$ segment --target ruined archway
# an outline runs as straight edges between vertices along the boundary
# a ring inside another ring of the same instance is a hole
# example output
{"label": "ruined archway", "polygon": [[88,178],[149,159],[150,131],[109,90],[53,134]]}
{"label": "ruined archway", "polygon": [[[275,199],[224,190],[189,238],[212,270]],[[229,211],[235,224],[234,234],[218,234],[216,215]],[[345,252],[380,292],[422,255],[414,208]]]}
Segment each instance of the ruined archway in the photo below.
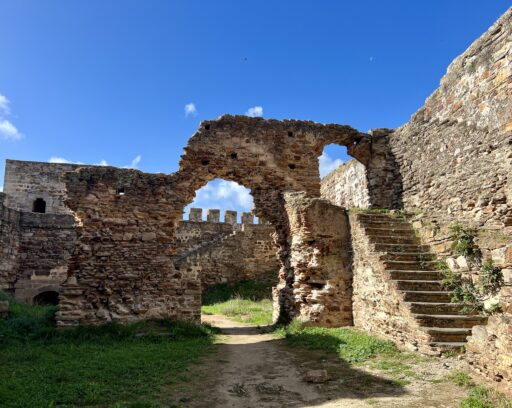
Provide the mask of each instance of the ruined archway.
{"label": "ruined archway", "polygon": [[[91,323],[113,320],[130,320],[156,316],[165,316],[193,320],[199,320],[200,283],[196,275],[176,270],[172,262],[174,234],[184,208],[193,199],[195,191],[216,177],[236,182],[250,189],[253,195],[256,216],[271,222],[276,229],[275,240],[281,265],[280,275],[281,281],[276,294],[279,305],[279,321],[286,322],[297,315],[314,323],[347,324],[347,318],[339,319],[332,317],[348,308],[333,300],[350,287],[349,283],[331,279],[335,271],[348,267],[346,259],[339,252],[346,237],[332,229],[332,220],[337,221],[340,231],[346,228],[343,210],[320,199],[320,183],[318,160],[324,146],[331,143],[348,146],[353,156],[363,161],[369,149],[357,146],[367,136],[348,126],[318,124],[313,122],[289,120],[282,121],[226,115],[216,120],[203,122],[186,147],[177,173],[167,175],[142,173],[138,171],[105,167],[84,167],[66,175],[67,203],[80,224],[78,249],[70,261],[68,282],[63,285],[62,298],[66,300],[59,313],[60,324]],[[124,191],[122,197],[115,192]],[[328,212],[331,219],[324,219]],[[336,264],[340,258],[343,265]]]}

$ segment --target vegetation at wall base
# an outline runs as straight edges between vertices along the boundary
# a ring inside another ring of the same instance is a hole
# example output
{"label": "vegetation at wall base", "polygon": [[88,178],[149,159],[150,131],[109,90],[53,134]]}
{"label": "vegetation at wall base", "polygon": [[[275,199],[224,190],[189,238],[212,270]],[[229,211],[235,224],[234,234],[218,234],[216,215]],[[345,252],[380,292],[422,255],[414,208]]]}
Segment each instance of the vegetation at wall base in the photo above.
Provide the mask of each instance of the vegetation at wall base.
{"label": "vegetation at wall base", "polygon": [[153,320],[123,325],[115,324],[57,329],[54,324],[55,307],[31,306],[16,303],[11,301],[9,318],[0,322],[0,404],[2,408],[97,406],[138,407],[169,406],[168,401],[160,401],[162,388],[174,384],[179,384],[189,380],[189,366],[211,350],[214,338],[214,330],[209,327],[167,320]]}
{"label": "vegetation at wall base", "polygon": [[450,378],[455,384],[468,389],[468,396],[460,403],[460,408],[512,408],[512,401],[502,394],[494,390],[481,385],[477,385],[467,373],[461,371],[453,374]]}
{"label": "vegetation at wall base", "polygon": [[257,282],[249,280],[242,281],[235,283],[224,283],[212,286],[206,289],[203,293],[203,300],[202,313],[207,314],[217,314],[224,315],[237,321],[262,326],[270,325],[272,322],[272,282],[275,282],[276,276],[276,272],[271,272],[266,279]]}

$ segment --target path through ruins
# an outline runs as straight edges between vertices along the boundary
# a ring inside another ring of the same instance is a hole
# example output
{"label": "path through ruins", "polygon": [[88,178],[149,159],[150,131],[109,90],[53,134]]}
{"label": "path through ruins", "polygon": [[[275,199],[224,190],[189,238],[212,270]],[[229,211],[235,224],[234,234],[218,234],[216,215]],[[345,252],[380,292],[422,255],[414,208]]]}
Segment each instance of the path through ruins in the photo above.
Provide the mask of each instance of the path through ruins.
{"label": "path through ruins", "polygon": [[[207,407],[245,408],[312,407],[345,407],[349,408],[370,407],[412,407],[425,408],[458,407],[466,392],[445,378],[460,368],[462,363],[454,359],[436,359],[411,368],[418,373],[418,378],[412,378],[410,384],[403,386],[391,381],[389,376],[368,367],[355,367],[343,362],[335,356],[320,352],[287,347],[282,340],[255,327],[232,321],[222,316],[203,316],[203,321],[220,328],[222,332],[216,352],[207,357],[193,373],[192,380],[185,389],[171,391],[179,398],[175,401],[180,406],[196,408]],[[326,369],[330,379],[324,383],[314,384],[305,381],[304,376],[310,370]]]}

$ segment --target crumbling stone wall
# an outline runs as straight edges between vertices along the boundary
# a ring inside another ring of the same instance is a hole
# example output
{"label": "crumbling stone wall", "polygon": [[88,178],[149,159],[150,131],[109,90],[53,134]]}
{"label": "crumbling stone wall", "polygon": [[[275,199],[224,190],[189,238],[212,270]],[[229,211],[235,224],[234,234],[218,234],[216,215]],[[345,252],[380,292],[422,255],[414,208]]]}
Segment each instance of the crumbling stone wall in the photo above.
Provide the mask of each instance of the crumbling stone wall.
{"label": "crumbling stone wall", "polygon": [[175,266],[180,270],[194,270],[199,274],[203,288],[219,283],[232,282],[248,279],[257,281],[267,279],[269,272],[274,272],[277,283],[279,266],[276,255],[277,249],[270,238],[273,228],[269,225],[242,224],[237,230],[232,230],[230,234],[223,235],[203,245],[193,249],[182,255],[175,258]]}
{"label": "crumbling stone wall", "polygon": [[[216,120],[204,122],[189,142],[177,173],[169,175],[149,175],[134,171],[106,168],[83,168],[66,175],[67,196],[66,203],[74,213],[81,226],[78,234],[79,244],[71,260],[68,280],[61,295],[61,308],[58,318],[60,324],[95,323],[111,319],[127,320],[155,315],[171,315],[178,318],[199,319],[200,277],[192,271],[176,271],[172,264],[174,235],[184,207],[193,200],[195,191],[216,177],[234,181],[251,189],[257,216],[270,222],[275,228],[274,240],[279,249],[278,254],[281,265],[280,302],[287,307],[281,308],[280,321],[288,321],[299,312],[305,317],[305,298],[300,295],[310,283],[306,280],[295,288],[294,284],[300,274],[290,259],[292,236],[284,196],[284,192],[299,191],[310,197],[320,197],[319,158],[325,145],[334,143],[349,146],[349,153],[365,135],[347,126],[317,124],[312,122],[267,120],[240,116],[224,116]],[[367,153],[364,149],[359,149],[353,157]],[[124,194],[120,197],[116,192],[121,189]],[[320,253],[315,257],[320,260],[324,254]],[[324,223],[321,228],[333,228]],[[300,219],[293,222],[300,224]]]}
{"label": "crumbling stone wall", "polygon": [[512,180],[510,176],[512,169],[512,101],[511,94],[512,72],[512,9],[508,10],[492,27],[449,66],[440,86],[427,100],[424,106],[413,116],[409,122],[389,136],[390,147],[399,163],[403,187],[403,204],[406,209],[418,209],[442,221],[456,219],[483,226],[493,226],[502,228],[510,233],[512,225]]}
{"label": "crumbling stone wall", "polygon": [[285,206],[290,224],[290,255],[287,260],[295,275],[294,281],[291,288],[286,286],[286,277],[282,276],[281,282],[274,292],[274,298],[281,300],[274,302],[274,315],[276,319],[284,308],[288,307],[298,319],[307,324],[327,326],[345,326],[352,325],[352,282],[350,232],[346,210],[321,199],[308,197],[304,192],[285,194]]}
{"label": "crumbling stone wall", "polygon": [[370,204],[368,189],[366,169],[364,165],[356,160],[353,159],[343,164],[323,178],[321,182],[321,196],[333,204],[347,208],[368,208]]}
{"label": "crumbling stone wall", "polygon": [[12,291],[16,278],[16,274],[19,256],[19,222],[20,214],[19,212],[8,208],[4,205],[5,195],[0,192],[0,290],[5,290]]}
{"label": "crumbling stone wall", "polygon": [[[271,235],[275,229],[269,224],[253,224],[255,218],[249,213],[242,213],[242,224],[236,224],[237,215],[235,211],[226,211],[225,219],[230,222],[219,222],[219,210],[212,209],[208,210],[208,221],[202,221],[202,209],[192,208],[190,211],[189,220],[179,222],[175,238],[177,248],[174,260],[175,266],[181,270],[195,270],[200,275],[202,287],[205,288],[213,284],[239,281],[244,279],[259,280],[267,278],[269,272],[274,271],[277,280],[277,272],[280,266],[276,256],[277,249],[274,245]],[[189,221],[194,218],[199,221]]]}
{"label": "crumbling stone wall", "polygon": [[177,222],[182,210],[182,200],[175,188],[174,178],[160,174],[149,175],[133,170],[89,167],[67,174],[67,196],[66,203],[74,213],[79,223],[77,234],[79,243],[70,261],[67,280],[62,287],[59,310],[57,320],[59,325],[76,324],[94,324],[112,320],[127,321],[155,317],[169,317],[195,321],[200,320],[200,277],[196,274],[175,270],[172,261],[172,245]]}

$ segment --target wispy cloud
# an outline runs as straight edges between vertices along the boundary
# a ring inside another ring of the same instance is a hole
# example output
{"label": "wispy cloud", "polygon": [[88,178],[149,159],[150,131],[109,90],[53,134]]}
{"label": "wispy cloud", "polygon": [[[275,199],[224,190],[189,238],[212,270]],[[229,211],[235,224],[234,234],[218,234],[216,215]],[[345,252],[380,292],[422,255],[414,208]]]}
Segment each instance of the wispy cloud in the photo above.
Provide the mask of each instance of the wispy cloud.
{"label": "wispy cloud", "polygon": [[263,115],[263,107],[261,106],[255,106],[248,109],[245,114],[246,116],[255,117],[262,117]]}
{"label": "wispy cloud", "polygon": [[20,140],[23,136],[16,127],[10,120],[6,119],[6,116],[9,116],[11,112],[10,106],[10,102],[5,95],[0,94],[0,139],[9,140]]}
{"label": "wispy cloud", "polygon": [[197,109],[194,103],[189,103],[184,106],[185,115],[186,117],[191,116],[196,116],[198,113]]}
{"label": "wispy cloud", "polygon": [[142,157],[140,156],[142,155],[137,155],[132,161],[130,165],[124,167],[127,167],[125,168],[137,169]]}
{"label": "wispy cloud", "polygon": [[62,157],[54,156],[52,156],[48,161],[49,163],[62,164],[82,164],[78,162],[73,162],[66,159]]}
{"label": "wispy cloud", "polygon": [[18,130],[9,120],[0,118],[0,135],[3,139],[14,140],[18,140],[22,138],[22,135]]}
{"label": "wispy cloud", "polygon": [[320,177],[322,178],[340,166],[344,162],[340,159],[334,159],[329,156],[325,151],[319,158],[319,165]]}
{"label": "wispy cloud", "polygon": [[0,95],[0,114],[9,115],[10,113],[10,102],[7,97],[1,94]]}

